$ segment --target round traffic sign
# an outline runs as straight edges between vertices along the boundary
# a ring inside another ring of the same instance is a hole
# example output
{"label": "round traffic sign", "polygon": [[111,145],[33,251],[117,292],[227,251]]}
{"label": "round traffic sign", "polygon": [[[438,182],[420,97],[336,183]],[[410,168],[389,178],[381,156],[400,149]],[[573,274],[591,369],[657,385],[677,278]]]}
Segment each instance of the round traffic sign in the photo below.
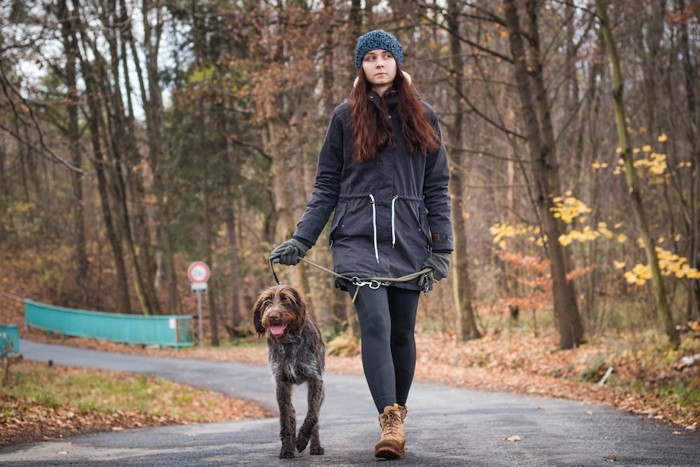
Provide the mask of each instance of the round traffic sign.
{"label": "round traffic sign", "polygon": [[210,276],[210,270],[206,263],[200,261],[196,261],[189,265],[187,272],[189,278],[191,282],[196,283],[206,283]]}

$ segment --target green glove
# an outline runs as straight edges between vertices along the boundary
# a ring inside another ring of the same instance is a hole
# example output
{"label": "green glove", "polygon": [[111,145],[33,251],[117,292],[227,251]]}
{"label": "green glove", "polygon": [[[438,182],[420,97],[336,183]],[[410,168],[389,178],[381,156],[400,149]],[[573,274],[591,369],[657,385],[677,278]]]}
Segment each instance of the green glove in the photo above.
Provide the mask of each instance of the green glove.
{"label": "green glove", "polygon": [[447,277],[450,267],[450,263],[451,253],[444,253],[434,252],[424,261],[422,268],[431,268],[433,271],[429,274],[433,282],[439,281]]}
{"label": "green glove", "polygon": [[294,238],[291,238],[281,244],[272,251],[269,258],[273,263],[279,263],[285,265],[296,265],[305,255],[309,249],[309,247],[300,241]]}

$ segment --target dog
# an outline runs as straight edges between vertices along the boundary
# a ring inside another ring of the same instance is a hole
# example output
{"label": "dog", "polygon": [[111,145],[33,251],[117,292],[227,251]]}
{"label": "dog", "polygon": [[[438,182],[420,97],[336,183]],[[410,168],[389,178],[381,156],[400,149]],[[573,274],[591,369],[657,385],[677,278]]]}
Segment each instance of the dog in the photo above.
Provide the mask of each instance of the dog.
{"label": "dog", "polygon": [[[323,455],[324,451],[319,438],[319,415],[324,396],[323,374],[325,367],[325,346],[319,329],[315,323],[306,316],[306,303],[301,293],[293,287],[286,285],[279,285],[266,288],[258,298],[252,310],[255,329],[260,338],[267,334],[268,358],[276,385],[276,395],[280,416],[280,436],[282,444],[279,458],[293,458],[296,450],[301,453],[310,441],[310,455]],[[291,399],[293,387],[307,382],[308,390],[308,412],[297,434],[295,412]]]}

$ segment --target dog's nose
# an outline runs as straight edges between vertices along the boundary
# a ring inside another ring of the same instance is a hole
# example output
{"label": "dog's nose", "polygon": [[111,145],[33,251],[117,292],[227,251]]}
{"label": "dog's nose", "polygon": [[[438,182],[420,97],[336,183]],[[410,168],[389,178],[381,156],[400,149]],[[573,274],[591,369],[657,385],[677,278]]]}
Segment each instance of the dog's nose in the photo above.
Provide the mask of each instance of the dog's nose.
{"label": "dog's nose", "polygon": [[281,320],[281,316],[278,312],[274,311],[269,313],[269,321],[273,323],[278,322]]}

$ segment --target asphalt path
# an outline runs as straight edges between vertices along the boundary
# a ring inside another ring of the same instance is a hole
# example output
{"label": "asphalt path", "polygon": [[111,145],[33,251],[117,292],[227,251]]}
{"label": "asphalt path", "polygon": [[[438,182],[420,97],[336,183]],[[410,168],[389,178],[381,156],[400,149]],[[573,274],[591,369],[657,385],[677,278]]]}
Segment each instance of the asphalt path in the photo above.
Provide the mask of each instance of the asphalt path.
{"label": "asphalt path", "polygon": [[[402,466],[519,466],[667,465],[700,466],[700,433],[687,431],[658,421],[628,414],[600,405],[503,393],[492,393],[421,383],[415,383],[409,401],[409,414],[406,421],[407,451]],[[363,377],[326,374],[326,398],[321,414],[321,440],[326,452],[324,456],[309,456],[308,449],[294,459],[279,460],[278,420],[273,419],[185,425],[137,429],[77,436],[59,440],[8,446],[0,449],[0,465],[17,466],[41,465],[188,466],[228,466],[239,465],[272,466],[366,465],[381,462],[373,458],[373,447],[379,435],[377,416]],[[117,354],[23,341],[20,346],[26,360],[52,361],[56,364],[141,373],[163,377],[194,386],[218,391],[233,397],[245,398],[275,409],[274,387],[269,369],[265,366]],[[306,387],[295,390],[294,400],[299,425],[306,411]]]}

